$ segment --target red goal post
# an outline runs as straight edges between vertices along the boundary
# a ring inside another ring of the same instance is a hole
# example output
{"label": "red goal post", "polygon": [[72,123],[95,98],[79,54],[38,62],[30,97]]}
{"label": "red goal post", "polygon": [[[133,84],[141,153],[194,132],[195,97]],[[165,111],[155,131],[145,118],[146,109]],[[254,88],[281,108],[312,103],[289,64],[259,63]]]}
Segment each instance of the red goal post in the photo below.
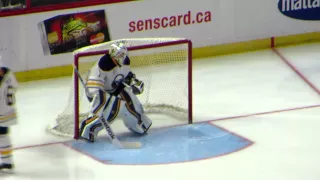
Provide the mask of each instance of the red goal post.
{"label": "red goal post", "polygon": [[[191,124],[193,115],[192,102],[192,41],[182,38],[134,38],[132,39],[122,39],[85,47],[78,50],[74,51],[74,66],[78,68],[83,79],[86,74],[94,62],[98,61],[102,55],[108,53],[108,47],[115,42],[122,42],[127,46],[132,66],[133,73],[138,72],[137,78],[143,76],[141,80],[145,82],[145,89],[142,95],[138,97],[145,108],[147,113],[158,113],[169,114],[178,117],[186,117],[188,123]],[[79,81],[78,75],[74,72],[73,75],[73,89],[70,94],[73,98],[69,97],[69,101],[73,101],[73,112],[69,112],[71,104],[58,116],[55,126],[48,129],[55,134],[70,136],[70,130],[68,126],[74,125],[73,139],[79,139],[79,125],[87,114],[81,110],[81,106],[86,99],[81,97],[85,96],[83,92],[83,88]],[[73,114],[73,123],[69,122],[71,117],[69,113]],[[161,82],[161,78],[165,78],[165,82]],[[164,87],[157,85],[162,83]],[[137,70],[133,70],[136,66]],[[72,124],[70,125],[62,125],[64,124]],[[159,71],[159,74],[155,73]],[[90,65],[85,65],[89,63]]]}

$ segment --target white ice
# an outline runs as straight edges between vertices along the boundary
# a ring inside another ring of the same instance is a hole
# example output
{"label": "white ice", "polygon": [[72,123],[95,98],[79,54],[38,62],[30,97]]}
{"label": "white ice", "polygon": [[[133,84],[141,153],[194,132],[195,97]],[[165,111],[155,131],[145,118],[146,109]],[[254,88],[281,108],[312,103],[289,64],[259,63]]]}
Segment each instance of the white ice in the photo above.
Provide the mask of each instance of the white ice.
{"label": "white ice", "polygon": [[[72,180],[98,179],[151,180],[162,180],[166,179],[179,180],[199,179],[204,180],[233,180],[237,179],[250,180],[320,180],[320,140],[320,102],[319,95],[311,88],[274,53],[270,50],[252,52],[198,60],[194,61],[194,121],[218,120],[211,122],[255,142],[252,146],[238,152],[216,158],[193,162],[167,165],[139,166],[128,166],[106,165],[94,160],[63,145],[50,143],[63,141],[67,139],[54,136],[45,132],[46,127],[58,114],[62,110],[69,95],[70,77],[39,81],[21,83],[17,96],[19,115],[19,124],[13,127],[12,132],[14,147],[18,148],[14,153],[14,159],[16,166],[16,172],[12,175],[0,175],[0,179],[5,180],[51,179]],[[320,43],[282,48],[278,50],[305,75],[316,86],[320,89]],[[300,108],[307,108],[260,115],[250,115],[252,114],[282,110]],[[222,118],[245,115],[245,117],[218,121]],[[166,122],[172,121],[168,118]]]}

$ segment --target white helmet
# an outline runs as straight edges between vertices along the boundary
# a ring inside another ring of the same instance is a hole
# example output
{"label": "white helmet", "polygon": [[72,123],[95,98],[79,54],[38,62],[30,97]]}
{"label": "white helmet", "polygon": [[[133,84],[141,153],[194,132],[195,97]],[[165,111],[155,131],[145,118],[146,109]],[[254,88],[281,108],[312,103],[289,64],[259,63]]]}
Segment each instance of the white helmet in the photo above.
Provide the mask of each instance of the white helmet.
{"label": "white helmet", "polygon": [[125,64],[124,63],[124,61],[127,55],[128,55],[128,51],[126,47],[125,47],[123,43],[118,43],[120,44],[112,44],[110,48],[109,49],[109,53],[111,58],[113,58],[121,65]]}

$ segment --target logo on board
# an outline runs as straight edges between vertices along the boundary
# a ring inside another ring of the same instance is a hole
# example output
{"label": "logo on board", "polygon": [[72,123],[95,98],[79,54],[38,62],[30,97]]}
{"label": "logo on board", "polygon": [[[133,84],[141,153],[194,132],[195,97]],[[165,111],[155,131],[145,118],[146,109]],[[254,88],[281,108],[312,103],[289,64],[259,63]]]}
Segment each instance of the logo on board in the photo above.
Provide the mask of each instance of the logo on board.
{"label": "logo on board", "polygon": [[278,4],[278,8],[281,13],[286,16],[296,19],[302,20],[306,20],[315,21],[320,20],[320,0],[279,0]]}

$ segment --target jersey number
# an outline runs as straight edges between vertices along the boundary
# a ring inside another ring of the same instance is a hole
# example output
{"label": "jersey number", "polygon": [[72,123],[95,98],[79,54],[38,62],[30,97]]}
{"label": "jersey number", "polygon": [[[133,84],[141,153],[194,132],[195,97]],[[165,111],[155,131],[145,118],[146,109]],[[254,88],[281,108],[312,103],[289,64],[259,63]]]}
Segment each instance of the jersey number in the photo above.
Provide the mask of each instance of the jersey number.
{"label": "jersey number", "polygon": [[14,105],[15,101],[15,97],[13,92],[13,88],[12,86],[8,86],[7,91],[5,91],[6,101],[7,105],[10,106]]}

